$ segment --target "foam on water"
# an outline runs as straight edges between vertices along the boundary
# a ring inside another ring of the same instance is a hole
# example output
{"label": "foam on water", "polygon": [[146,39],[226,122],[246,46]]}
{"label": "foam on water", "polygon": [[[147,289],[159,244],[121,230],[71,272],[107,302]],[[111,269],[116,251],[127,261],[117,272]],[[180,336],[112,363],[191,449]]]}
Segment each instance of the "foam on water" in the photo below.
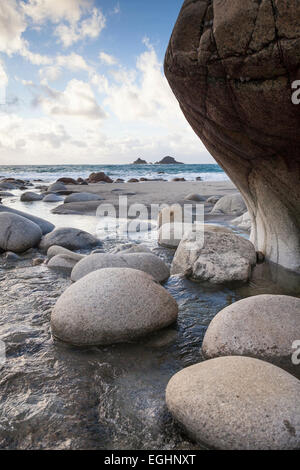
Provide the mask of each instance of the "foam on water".
{"label": "foam on water", "polygon": [[80,177],[86,178],[93,172],[98,172],[103,171],[113,179],[121,178],[125,180],[133,178],[141,178],[154,179],[161,178],[169,181],[176,177],[184,178],[189,181],[193,181],[200,176],[203,180],[214,181],[221,181],[228,180],[227,176],[221,168],[215,164],[200,164],[198,165],[74,165],[48,166],[0,166],[0,177],[13,177],[18,179],[33,180],[41,179],[46,182],[52,182],[61,177],[71,177],[75,179]]}

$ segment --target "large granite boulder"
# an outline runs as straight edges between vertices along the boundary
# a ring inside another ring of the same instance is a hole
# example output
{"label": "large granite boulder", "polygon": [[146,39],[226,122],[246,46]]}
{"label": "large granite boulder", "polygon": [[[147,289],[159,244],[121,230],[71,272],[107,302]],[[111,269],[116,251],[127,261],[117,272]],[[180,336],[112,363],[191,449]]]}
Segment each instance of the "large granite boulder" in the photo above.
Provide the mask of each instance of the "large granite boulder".
{"label": "large granite boulder", "polygon": [[161,286],[155,282],[151,276],[141,271],[127,268],[113,268],[95,271],[84,277],[67,289],[58,300],[51,315],[51,324],[53,335],[63,341],[76,345],[103,345],[130,341],[154,331],[164,328],[176,321],[178,312],[178,307],[176,302],[170,294]]}
{"label": "large granite boulder", "polygon": [[121,254],[140,253],[152,253],[152,252],[146,245],[142,244],[138,244],[132,243],[134,244],[129,243],[129,244],[120,245],[115,248],[110,252],[114,254],[120,253]]}
{"label": "large granite boulder", "polygon": [[51,258],[47,264],[48,268],[58,271],[64,272],[66,274],[70,274],[75,266],[78,262],[73,256],[71,256],[64,254],[60,254],[62,255],[57,255]]}
{"label": "large granite boulder", "polygon": [[4,212],[0,214],[0,249],[7,251],[11,251],[15,253],[22,253],[33,247],[37,246],[41,239],[42,235],[42,231],[38,225],[25,218],[13,213]]}
{"label": "large granite boulder", "polygon": [[65,184],[61,182],[56,182],[52,184],[48,187],[48,192],[52,192],[54,193],[59,192],[63,192],[67,191],[67,188]]}
{"label": "large granite boulder", "polygon": [[164,223],[160,228],[158,232],[158,243],[159,245],[169,249],[176,249],[180,243],[185,233],[189,233],[193,228],[193,224],[187,224],[177,222],[173,223]]}
{"label": "large granite boulder", "polygon": [[72,228],[59,228],[43,237],[40,244],[40,249],[47,252],[50,247],[55,245],[57,246],[61,246],[69,250],[73,250],[88,249],[100,245],[100,241],[92,235],[87,232],[78,229]]}
{"label": "large granite boulder", "polygon": [[232,225],[240,229],[248,232],[251,231],[252,223],[251,217],[248,211],[245,213],[231,222]]}
{"label": "large granite boulder", "polygon": [[300,449],[300,381],[290,374],[276,366],[260,360],[246,357],[231,357],[213,359],[187,368],[173,376],[167,387],[166,396],[167,405],[172,414],[194,440],[215,449],[230,450],[287,450]]}
{"label": "large granite boulder", "polygon": [[21,195],[20,200],[23,202],[28,202],[41,201],[43,198],[44,197],[40,194],[34,192],[28,191],[29,192],[25,192]]}
{"label": "large granite boulder", "polygon": [[82,202],[91,201],[100,201],[104,199],[100,196],[99,195],[86,192],[81,192],[83,193],[75,193],[70,195],[66,197],[64,203]]}
{"label": "large granite boulder", "polygon": [[172,249],[176,249],[179,245],[184,235],[189,233],[191,231],[199,230],[216,232],[229,233],[233,233],[230,229],[222,226],[211,224],[190,224],[174,223],[169,224],[163,224],[160,228],[158,232],[158,244],[166,248]]}
{"label": "large granite boulder", "polygon": [[296,271],[300,271],[300,186],[299,181],[300,159],[300,107],[292,103],[293,82],[300,79],[300,30],[299,26],[300,2],[295,0],[282,0],[263,1],[251,0],[237,1],[185,0],[170,41],[165,60],[165,73],[186,118],[214,158],[225,170],[243,195],[253,221],[251,238],[257,250],[264,253],[269,260]]}
{"label": "large granite boulder", "polygon": [[172,275],[181,274],[198,281],[207,281],[216,284],[227,283],[237,281],[245,282],[249,280],[251,273],[251,267],[256,264],[256,253],[253,244],[247,240],[232,233],[206,231],[203,237],[199,236],[199,232],[190,232],[184,235],[175,254],[171,269]]}
{"label": "large granite boulder", "polygon": [[247,208],[244,200],[240,193],[228,195],[221,198],[215,205],[211,212],[213,214],[222,214],[229,215],[240,216],[246,212]]}
{"label": "large granite boulder", "polygon": [[77,185],[78,183],[79,182],[73,179],[74,178],[66,177],[62,177],[57,180],[58,184],[60,182],[64,184],[65,185]]}
{"label": "large granite boulder", "polygon": [[61,246],[53,245],[47,250],[47,256],[49,260],[55,256],[62,255],[70,257],[72,257],[74,260],[79,261],[87,256],[79,253],[76,253]]}
{"label": "large granite boulder", "polygon": [[165,207],[159,212],[158,219],[158,228],[165,224],[179,223],[183,223],[184,221],[184,211],[182,207],[178,204],[173,204],[173,205]]}
{"label": "large granite boulder", "polygon": [[113,183],[113,180],[107,175],[103,172],[99,172],[95,173],[95,172],[91,174],[90,175],[87,181],[90,183],[97,183],[102,182],[109,183]]}
{"label": "large granite boulder", "polygon": [[43,202],[50,203],[54,203],[63,201],[64,199],[63,197],[56,194],[47,194],[47,195],[43,197]]}
{"label": "large granite boulder", "polygon": [[167,265],[157,256],[151,253],[138,253],[118,254],[96,253],[86,257],[77,264],[74,268],[71,275],[72,281],[77,281],[91,272],[101,269],[108,268],[127,268],[136,269],[147,273],[153,277],[158,282],[162,282],[168,279],[170,275],[170,271]]}
{"label": "large granite boulder", "polygon": [[51,223],[45,220],[27,213],[25,213],[0,204],[0,213],[5,212],[7,212],[18,215],[27,219],[31,221],[39,226],[43,234],[44,235],[49,233],[54,230],[55,226]]}
{"label": "large granite boulder", "polygon": [[300,338],[300,298],[281,295],[260,295],[238,301],[219,312],[210,324],[203,341],[202,352],[206,358],[212,358],[220,356],[234,356],[241,355],[254,357],[265,360],[290,369],[292,363],[293,343]]}

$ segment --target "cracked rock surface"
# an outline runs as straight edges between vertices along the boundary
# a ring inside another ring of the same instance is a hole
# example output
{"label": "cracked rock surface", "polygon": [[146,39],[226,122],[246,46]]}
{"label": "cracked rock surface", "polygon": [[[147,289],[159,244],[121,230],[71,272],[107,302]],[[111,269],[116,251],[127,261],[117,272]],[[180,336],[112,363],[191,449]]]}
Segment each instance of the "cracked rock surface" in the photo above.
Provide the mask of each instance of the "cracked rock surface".
{"label": "cracked rock surface", "polygon": [[300,2],[295,0],[197,0],[185,0],[172,35],[165,59],[165,73],[186,118],[214,158],[224,169],[242,193],[253,221],[251,238],[257,250],[263,252],[269,260],[295,271],[300,271],[300,105],[292,104],[293,82],[300,79]]}

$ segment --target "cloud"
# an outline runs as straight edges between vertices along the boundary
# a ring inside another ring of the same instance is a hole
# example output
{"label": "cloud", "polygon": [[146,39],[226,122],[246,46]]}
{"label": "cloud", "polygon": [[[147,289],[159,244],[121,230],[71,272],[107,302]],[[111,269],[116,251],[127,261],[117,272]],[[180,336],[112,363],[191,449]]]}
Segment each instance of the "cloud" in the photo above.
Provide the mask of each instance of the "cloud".
{"label": "cloud", "polygon": [[[164,76],[162,64],[149,40],[144,39],[145,48],[136,61],[135,67],[130,68],[123,66],[120,60],[102,51],[108,58],[105,63],[114,61],[113,67],[103,73],[98,73],[96,58],[94,62],[87,61],[85,57],[74,52],[63,54],[61,50],[50,62],[39,68],[40,83],[36,83],[36,76],[32,74],[19,80],[32,95],[34,108],[30,109],[26,100],[26,108],[13,108],[3,112],[5,107],[0,107],[0,160],[2,164],[18,163],[23,164],[104,163],[128,163],[140,156],[149,161],[157,161],[166,154],[174,155],[178,160],[189,162],[209,161],[208,153],[185,120]],[[47,83],[61,77],[64,70],[69,70],[74,74],[74,78],[70,80],[59,90]],[[75,75],[79,72],[86,72],[86,78],[79,78]],[[24,46],[29,47],[23,39],[20,50]],[[4,64],[0,63],[0,72],[5,69]],[[85,18],[81,16],[79,22],[80,26]],[[38,56],[30,59],[38,61]],[[97,98],[97,91],[102,97]]]}
{"label": "cloud", "polygon": [[136,64],[136,68],[128,70],[122,67],[110,73],[114,80],[107,84],[105,105],[107,105],[118,118],[121,122],[128,122],[140,120],[157,125],[169,128],[180,127],[188,127],[179,110],[179,105],[172,92],[163,73],[162,66],[153,47],[147,38],[143,41],[147,49],[138,58]]}
{"label": "cloud", "polygon": [[21,2],[22,9],[25,15],[31,18],[34,23],[43,23],[50,20],[53,23],[58,23],[64,20],[72,24],[78,22],[83,14],[91,5],[91,0],[30,0],[27,2]]}
{"label": "cloud", "polygon": [[8,76],[5,69],[4,64],[0,58],[0,106],[7,104],[6,89],[8,82]]}
{"label": "cloud", "polygon": [[49,64],[52,60],[50,58],[39,54],[33,53],[29,50],[29,44],[22,36],[27,28],[27,23],[24,14],[21,9],[19,4],[14,0],[5,0],[0,3],[0,52],[5,52],[9,57],[13,54],[18,53],[26,59],[35,65]]}
{"label": "cloud", "polygon": [[3,61],[0,58],[0,86],[1,88],[5,88],[7,86],[8,82],[8,75],[7,75]]}
{"label": "cloud", "polygon": [[77,23],[73,23],[69,24],[62,23],[57,26],[54,32],[54,34],[58,37],[58,41],[62,43],[65,48],[69,47],[73,44],[81,40],[88,38],[93,39],[97,38],[106,25],[106,19],[102,12],[98,8],[93,8],[91,15]]}
{"label": "cloud", "polygon": [[21,50],[24,46],[22,36],[23,33],[26,29],[26,22],[22,14],[19,9],[17,2],[14,0],[6,0],[0,2],[0,51],[10,55]]}
{"label": "cloud", "polygon": [[99,57],[100,61],[105,64],[111,66],[116,65],[118,62],[116,58],[111,55],[108,54],[104,52],[100,52]]}
{"label": "cloud", "polygon": [[46,114],[58,117],[60,116],[66,118],[83,118],[93,120],[98,120],[103,119],[107,116],[97,102],[94,94],[89,84],[73,78],[67,85],[64,91],[60,92],[44,86],[43,89],[47,96],[41,95],[35,98],[34,102],[36,106],[40,106]]}
{"label": "cloud", "polygon": [[93,72],[93,68],[88,65],[84,58],[80,55],[74,52],[70,53],[72,54],[66,55],[57,55],[53,60],[53,65],[43,68],[39,70],[39,75],[42,81],[42,83],[46,84],[50,81],[55,81],[61,76],[64,69],[69,70],[73,72],[80,71],[85,71],[89,74]]}
{"label": "cloud", "polygon": [[0,1],[0,52],[3,52],[10,56],[17,53],[33,64],[36,65],[51,65],[53,61],[51,57],[31,52],[29,42],[22,36],[29,26],[35,29],[40,28],[40,24],[50,22],[57,25],[54,32],[60,42],[66,47],[86,38],[94,39],[99,36],[106,24],[106,19],[100,9],[92,8],[93,0],[29,0],[28,2],[12,0]]}

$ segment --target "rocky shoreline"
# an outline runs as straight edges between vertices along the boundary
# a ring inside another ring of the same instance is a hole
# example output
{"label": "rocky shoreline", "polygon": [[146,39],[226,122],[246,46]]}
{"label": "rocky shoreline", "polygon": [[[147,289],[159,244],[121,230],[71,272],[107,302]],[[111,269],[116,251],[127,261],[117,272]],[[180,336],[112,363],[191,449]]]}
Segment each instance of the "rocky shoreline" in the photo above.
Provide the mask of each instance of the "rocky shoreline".
{"label": "rocky shoreline", "polygon": [[[257,253],[249,239],[249,218],[244,200],[231,183],[169,183],[161,182],[120,184],[107,181],[89,182],[78,184],[64,178],[48,186],[34,185],[29,193],[26,187],[33,183],[12,180],[0,182],[9,191],[20,190],[20,203],[26,206],[27,212],[19,211],[10,206],[0,204],[0,240],[2,269],[20,269],[26,259],[34,268],[37,275],[46,269],[59,279],[67,280],[66,288],[51,306],[51,327],[54,344],[67,343],[72,347],[113,347],[124,342],[146,344],[155,335],[180,321],[181,307],[167,288],[168,284],[180,280],[215,290],[213,296],[235,284],[237,291],[255,280],[255,272],[267,266],[262,253]],[[295,296],[272,294],[258,295],[236,302],[228,302],[224,311],[220,309],[205,333],[202,351],[204,362],[191,366],[174,376],[167,387],[166,403],[175,420],[181,424],[192,441],[214,448],[252,448],[289,449],[299,447],[298,421],[298,406],[300,395],[300,375],[297,367],[292,365],[293,343],[300,335],[300,292],[296,289]],[[52,223],[30,213],[30,208],[46,203],[60,204],[51,211],[56,214],[95,214],[98,206],[104,202],[116,206],[118,197],[125,194],[134,203],[140,201],[148,206],[155,202],[166,203],[170,205],[157,214],[157,220],[149,219],[151,229],[155,227],[156,241],[149,245],[141,243],[116,243],[109,248],[93,234],[67,225],[68,215],[62,215],[64,226],[55,227]],[[197,238],[197,223],[182,225],[184,204],[204,204],[204,241]],[[221,416],[216,413],[219,408],[217,382],[222,385],[228,407],[228,415]],[[256,397],[257,387],[252,390],[248,382],[260,384],[262,409],[254,413],[257,408]],[[206,393],[193,393],[194,382],[201,388],[206,383]],[[234,393],[244,398],[232,400]],[[236,420],[244,423],[244,427],[236,426]],[[94,174],[88,179],[94,181],[99,178]],[[127,186],[134,187],[130,197]],[[238,381],[234,372],[240,370]],[[203,336],[198,341],[200,351]],[[268,423],[263,420],[267,411]],[[211,400],[213,411],[209,412]],[[9,359],[4,367],[9,367]]]}

